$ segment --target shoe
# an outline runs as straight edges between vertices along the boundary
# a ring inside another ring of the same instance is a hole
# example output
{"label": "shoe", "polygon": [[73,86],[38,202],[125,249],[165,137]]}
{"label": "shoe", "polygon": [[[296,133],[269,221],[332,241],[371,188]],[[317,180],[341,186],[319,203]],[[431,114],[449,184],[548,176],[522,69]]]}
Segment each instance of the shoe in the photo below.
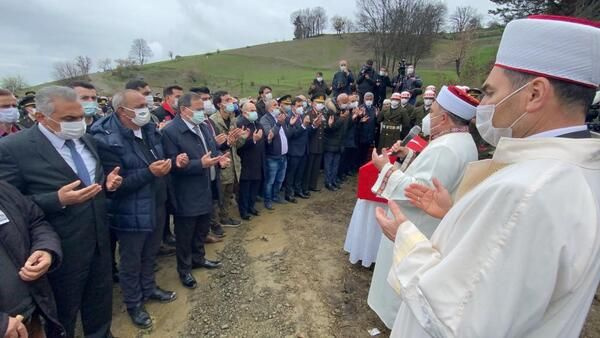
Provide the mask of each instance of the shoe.
{"label": "shoe", "polygon": [[213,235],[220,238],[225,236],[224,230],[220,224],[215,224],[211,226],[211,231]]}
{"label": "shoe", "polygon": [[308,196],[301,192],[302,193],[296,193],[295,196],[298,197],[302,198],[303,199],[307,199],[310,197]]}
{"label": "shoe", "polygon": [[248,212],[251,214],[255,216],[259,216],[260,215],[259,211],[255,209],[252,209]]}
{"label": "shoe", "polygon": [[257,196],[256,199],[256,201],[261,202],[263,201],[263,198],[261,196]]}
{"label": "shoe", "polygon": [[278,204],[286,204],[287,202],[279,197],[275,198],[271,201]]}
{"label": "shoe", "polygon": [[248,221],[252,218],[248,215],[242,215],[241,218],[243,220]]}
{"label": "shoe", "polygon": [[220,224],[224,227],[238,227],[241,225],[241,221],[231,218],[226,219],[228,220],[222,220]]}
{"label": "shoe", "polygon": [[222,265],[223,264],[219,261],[213,261],[206,259],[201,263],[193,263],[192,266],[193,269],[201,268],[212,269],[220,268]]}
{"label": "shoe", "polygon": [[265,201],[264,204],[265,208],[269,210],[274,210],[272,203],[273,202],[267,201]]}
{"label": "shoe", "polygon": [[322,190],[318,188],[313,188],[315,189],[311,189],[309,190],[315,192],[319,192]]}
{"label": "shoe", "polygon": [[188,272],[189,273],[180,273],[179,276],[181,282],[183,286],[190,289],[194,289],[197,287],[197,283],[195,279],[192,274]]}
{"label": "shoe", "polygon": [[133,308],[127,310],[128,314],[129,314],[133,324],[139,328],[146,329],[150,328],[153,324],[150,316],[142,304]]}
{"label": "shoe", "polygon": [[164,290],[157,286],[152,293],[148,296],[146,300],[154,300],[163,303],[168,303],[174,301],[177,297],[176,292],[172,291],[168,291]]}
{"label": "shoe", "polygon": [[294,197],[290,196],[286,196],[285,199],[287,201],[291,203],[297,203],[297,201]]}
{"label": "shoe", "polygon": [[332,186],[337,189],[339,189],[337,190],[341,189],[341,184],[337,182],[335,183],[333,183]]}
{"label": "shoe", "polygon": [[338,190],[334,185],[326,184],[325,187],[327,190],[332,191],[336,191]]}
{"label": "shoe", "polygon": [[223,241],[222,237],[218,237],[210,234],[209,233],[206,237],[204,242],[207,244],[209,244],[221,242]]}
{"label": "shoe", "polygon": [[169,234],[163,238],[163,242],[164,244],[169,246],[174,247],[176,246],[176,239],[174,235],[170,234]]}
{"label": "shoe", "polygon": [[305,196],[310,197],[311,195],[310,191],[304,191],[302,192]]}
{"label": "shoe", "polygon": [[176,253],[176,249],[172,247],[164,246],[166,245],[161,245],[158,252],[158,256],[171,256],[175,254]]}

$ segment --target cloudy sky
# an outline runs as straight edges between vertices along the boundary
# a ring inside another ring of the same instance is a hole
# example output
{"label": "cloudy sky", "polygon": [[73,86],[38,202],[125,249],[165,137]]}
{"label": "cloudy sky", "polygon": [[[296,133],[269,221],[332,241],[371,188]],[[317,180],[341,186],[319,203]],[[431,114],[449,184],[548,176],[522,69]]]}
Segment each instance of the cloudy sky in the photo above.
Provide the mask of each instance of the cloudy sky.
{"label": "cloudy sky", "polygon": [[[90,56],[93,61],[104,58],[118,59],[127,57],[133,38],[145,38],[154,52],[153,61],[168,59],[168,50],[180,55],[198,54],[219,49],[226,49],[276,41],[289,40],[293,37],[293,28],[289,19],[290,13],[299,8],[322,6],[330,17],[336,14],[353,18],[357,15],[354,0],[306,0],[302,1],[276,0],[161,0],[104,0],[100,1],[78,0],[0,0],[0,29],[2,33],[0,60],[0,77],[21,75],[29,85],[52,80],[52,66],[55,62],[71,60],[80,55]],[[445,0],[450,13],[457,6],[469,5],[474,7],[488,19],[487,10],[494,7],[488,0]]]}

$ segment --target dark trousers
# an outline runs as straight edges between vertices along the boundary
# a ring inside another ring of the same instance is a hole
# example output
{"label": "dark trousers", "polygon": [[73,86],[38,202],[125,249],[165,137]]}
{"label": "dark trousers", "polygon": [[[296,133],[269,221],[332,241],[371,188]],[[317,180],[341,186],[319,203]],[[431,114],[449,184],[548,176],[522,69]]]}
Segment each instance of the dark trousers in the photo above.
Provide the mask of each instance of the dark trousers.
{"label": "dark trousers", "polygon": [[238,206],[239,212],[241,216],[247,216],[251,210],[255,210],[255,206],[256,198],[260,190],[261,180],[247,180],[241,179],[239,187],[240,187],[239,191]]}
{"label": "dark trousers", "polygon": [[356,171],[357,167],[357,148],[351,148],[345,147],[340,162],[338,174],[340,177],[351,174],[352,172]]}
{"label": "dark trousers", "polygon": [[[114,229],[111,228],[110,231],[111,251],[111,261],[112,273],[114,274],[118,272],[117,264],[116,260],[116,256],[117,240],[118,242],[117,236]],[[113,221],[111,220],[106,224],[110,224],[109,222]]]}
{"label": "dark trousers", "polygon": [[359,143],[358,148],[357,157],[358,155],[358,166],[359,168],[370,161],[371,159],[372,153],[370,152],[371,148],[371,144],[369,143]]}
{"label": "dark trousers", "polygon": [[304,172],[303,183],[302,188],[304,192],[308,192],[310,190],[317,190],[318,181],[323,154],[309,154],[307,159],[307,163]]}
{"label": "dark trousers", "polygon": [[302,193],[302,183],[303,173],[305,169],[306,160],[306,156],[288,156],[288,162],[287,166],[286,179],[285,192],[286,196],[293,196],[295,193],[298,194]]}
{"label": "dark trousers", "polygon": [[324,160],[325,182],[326,184],[331,185],[336,183],[336,178],[339,166],[341,154],[340,152],[324,152]]}
{"label": "dark trousers", "polygon": [[[100,251],[95,243],[90,246],[83,247],[77,252],[63,252],[63,265],[49,275],[51,284],[56,301],[58,317],[66,332],[66,337],[71,338],[75,336],[75,328],[78,314],[80,311],[83,330],[85,337],[99,338],[112,337],[110,332],[112,315],[112,290],[111,259],[108,247]],[[108,237],[106,240],[108,245]]]}
{"label": "dark trousers", "polygon": [[177,270],[180,274],[191,272],[193,263],[203,263],[205,259],[205,254],[204,243],[207,235],[210,229],[210,219],[211,213],[208,214],[190,217],[180,216],[175,216],[175,235],[177,239],[176,244]]}
{"label": "dark trousers", "polygon": [[133,308],[142,304],[143,299],[149,297],[152,292],[156,287],[154,268],[157,253],[160,246],[164,229],[165,205],[164,204],[156,206],[156,223],[157,227],[152,232],[128,231],[117,231],[119,242],[120,265],[119,278],[125,305],[129,309]]}

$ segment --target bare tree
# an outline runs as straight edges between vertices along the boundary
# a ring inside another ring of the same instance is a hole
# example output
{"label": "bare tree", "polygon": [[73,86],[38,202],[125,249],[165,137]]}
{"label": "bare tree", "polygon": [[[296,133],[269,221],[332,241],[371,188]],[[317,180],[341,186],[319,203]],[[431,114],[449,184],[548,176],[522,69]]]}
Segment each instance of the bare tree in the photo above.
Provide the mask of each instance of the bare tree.
{"label": "bare tree", "polygon": [[291,13],[290,18],[290,22],[295,26],[294,35],[296,39],[309,38],[323,33],[327,26],[327,16],[324,8],[320,7],[316,7],[314,8],[306,8],[297,10]]}
{"label": "bare tree", "polygon": [[84,76],[88,75],[91,69],[92,63],[92,61],[90,57],[86,56],[79,56],[75,58],[75,64],[78,69],[78,72],[80,76]]}
{"label": "bare tree", "polygon": [[481,28],[481,16],[474,7],[467,6],[458,6],[450,17],[450,23],[451,29],[454,34],[453,55],[455,66],[456,75],[460,76],[462,65],[472,42],[474,36],[477,29]]}
{"label": "bare tree", "polygon": [[331,18],[331,24],[334,29],[338,35],[340,35],[345,31],[345,27],[346,23],[343,17],[336,15]]}
{"label": "bare tree", "polygon": [[312,9],[311,13],[314,17],[315,23],[315,28],[314,35],[319,35],[323,33],[327,26],[327,17],[326,12],[324,8],[319,6]]}
{"label": "bare tree", "polygon": [[106,59],[102,59],[98,60],[98,67],[104,72],[106,72],[112,70],[112,60],[109,58],[104,58]]}
{"label": "bare tree", "polygon": [[130,58],[126,59],[116,59],[115,62],[117,66],[115,67],[118,68],[128,68],[132,67],[136,65],[136,61]]}
{"label": "bare tree", "polygon": [[147,60],[153,56],[153,53],[145,39],[141,38],[136,38],[138,39],[133,40],[131,48],[129,55],[131,59],[135,60],[139,65],[144,65],[147,61]]}
{"label": "bare tree", "polygon": [[13,93],[15,93],[24,89],[28,87],[28,86],[25,81],[20,74],[15,76],[8,76],[3,78],[0,82],[0,87],[10,91]]}
{"label": "bare tree", "polygon": [[71,61],[65,61],[63,62],[57,62],[53,64],[54,72],[54,76],[56,80],[63,80],[75,78],[81,75],[79,72],[79,69],[76,63]]}

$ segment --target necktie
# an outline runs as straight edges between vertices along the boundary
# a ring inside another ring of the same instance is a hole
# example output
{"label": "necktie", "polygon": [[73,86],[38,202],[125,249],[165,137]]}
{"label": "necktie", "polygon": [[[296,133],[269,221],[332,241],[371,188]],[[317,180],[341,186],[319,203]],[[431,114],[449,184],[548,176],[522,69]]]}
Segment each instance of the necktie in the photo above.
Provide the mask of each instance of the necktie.
{"label": "necktie", "polygon": [[[202,134],[198,125],[195,125],[193,128],[194,133],[196,133],[201,139],[205,152],[206,154],[209,150],[205,141],[203,134]],[[214,167],[215,166],[211,166],[209,170],[210,174],[210,178],[212,182],[216,177],[216,171]]]}
{"label": "necktie", "polygon": [[75,147],[75,144],[73,140],[66,140],[65,145],[69,148],[73,162],[74,162],[78,177],[80,178],[83,183],[87,186],[91,185],[92,182],[87,168],[81,156],[77,151]]}

